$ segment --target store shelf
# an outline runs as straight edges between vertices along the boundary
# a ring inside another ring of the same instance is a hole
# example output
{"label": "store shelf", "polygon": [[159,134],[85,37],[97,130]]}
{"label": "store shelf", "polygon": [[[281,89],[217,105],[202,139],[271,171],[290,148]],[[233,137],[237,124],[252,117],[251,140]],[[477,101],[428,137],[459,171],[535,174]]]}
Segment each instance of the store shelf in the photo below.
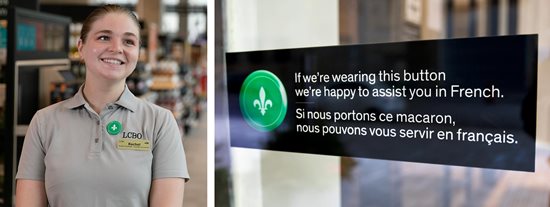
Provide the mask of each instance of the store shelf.
{"label": "store shelf", "polygon": [[180,88],[183,84],[180,82],[172,83],[174,82],[152,82],[154,83],[150,86],[150,90],[175,90]]}

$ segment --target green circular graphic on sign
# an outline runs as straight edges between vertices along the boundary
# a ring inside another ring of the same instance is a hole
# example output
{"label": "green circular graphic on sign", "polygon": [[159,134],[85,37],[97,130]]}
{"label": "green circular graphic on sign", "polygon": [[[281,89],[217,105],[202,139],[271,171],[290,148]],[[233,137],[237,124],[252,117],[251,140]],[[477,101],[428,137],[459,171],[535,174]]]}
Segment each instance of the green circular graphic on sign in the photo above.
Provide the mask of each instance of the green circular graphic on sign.
{"label": "green circular graphic on sign", "polygon": [[115,135],[119,134],[122,130],[123,128],[121,123],[117,121],[112,121],[106,126],[107,132],[111,135]]}
{"label": "green circular graphic on sign", "polygon": [[262,131],[271,131],[280,125],[283,121],[286,115],[287,107],[287,97],[285,89],[282,83],[277,76],[270,72],[265,70],[258,70],[248,75],[241,88],[239,98],[241,111],[246,122],[255,129]]}

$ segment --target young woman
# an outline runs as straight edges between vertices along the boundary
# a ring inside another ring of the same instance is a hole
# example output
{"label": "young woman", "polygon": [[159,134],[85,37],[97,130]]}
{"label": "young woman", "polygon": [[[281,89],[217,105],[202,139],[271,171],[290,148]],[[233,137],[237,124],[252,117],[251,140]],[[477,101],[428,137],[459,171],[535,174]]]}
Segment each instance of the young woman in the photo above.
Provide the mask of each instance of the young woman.
{"label": "young woman", "polygon": [[114,5],[106,5],[93,11],[84,22],[77,48],[86,67],[86,80],[75,96],[65,101],[47,107],[37,112],[32,120],[26,135],[17,175],[16,202],[17,206],[109,206],[182,206],[184,183],[189,178],[180,133],[172,113],[155,105],[137,98],[126,87],[125,81],[135,68],[139,54],[140,34],[139,24],[135,15],[125,8]]}

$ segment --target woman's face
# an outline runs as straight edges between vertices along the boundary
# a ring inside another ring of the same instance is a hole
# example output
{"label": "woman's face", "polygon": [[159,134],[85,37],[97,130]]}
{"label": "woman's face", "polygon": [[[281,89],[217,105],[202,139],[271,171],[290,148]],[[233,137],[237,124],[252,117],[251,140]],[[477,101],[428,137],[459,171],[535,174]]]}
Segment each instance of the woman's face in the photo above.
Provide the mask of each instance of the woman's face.
{"label": "woman's face", "polygon": [[139,52],[139,29],[125,13],[108,13],[94,22],[91,27],[85,41],[79,41],[78,46],[79,52],[85,63],[87,72],[86,76],[94,80],[107,81],[121,81],[131,74],[137,63]]}

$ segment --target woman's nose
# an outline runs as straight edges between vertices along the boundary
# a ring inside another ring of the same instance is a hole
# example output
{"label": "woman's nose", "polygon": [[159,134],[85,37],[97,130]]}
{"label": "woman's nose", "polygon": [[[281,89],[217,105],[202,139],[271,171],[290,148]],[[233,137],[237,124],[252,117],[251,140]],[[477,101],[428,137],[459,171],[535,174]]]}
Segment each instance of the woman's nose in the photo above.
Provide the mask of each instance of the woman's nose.
{"label": "woman's nose", "polygon": [[122,41],[118,40],[115,40],[111,41],[110,51],[113,52],[118,53],[122,53],[123,49],[122,45]]}

